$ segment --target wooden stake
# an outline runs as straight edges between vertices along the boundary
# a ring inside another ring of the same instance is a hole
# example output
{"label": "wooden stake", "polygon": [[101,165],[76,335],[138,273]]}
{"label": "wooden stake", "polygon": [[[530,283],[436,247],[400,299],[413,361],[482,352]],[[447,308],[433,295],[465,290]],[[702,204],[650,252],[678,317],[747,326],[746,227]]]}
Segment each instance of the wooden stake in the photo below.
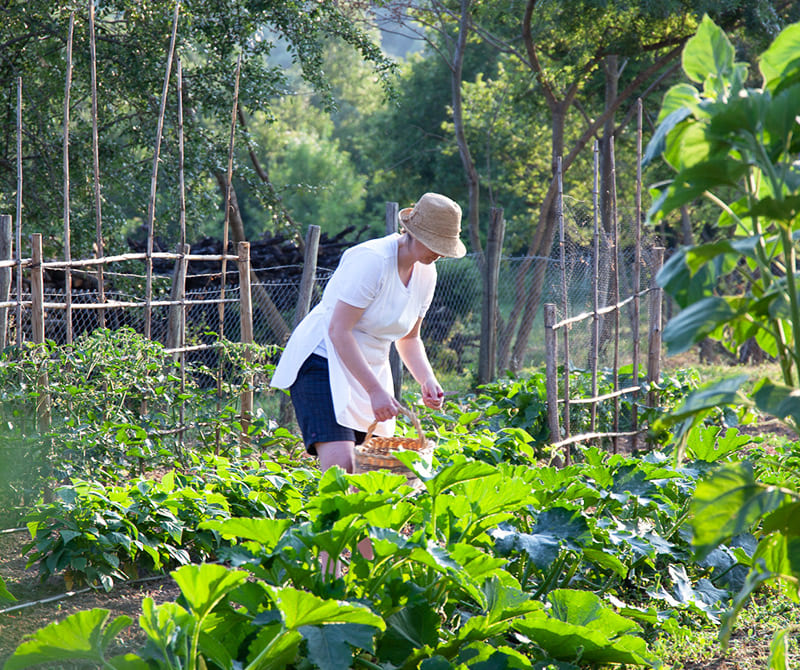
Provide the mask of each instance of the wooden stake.
{"label": "wooden stake", "polygon": [[[642,148],[643,126],[643,111],[642,98],[637,98],[637,159],[635,203],[634,242],[633,305],[634,316],[632,326],[633,350],[633,377],[632,386],[639,387],[640,329],[641,308],[640,304],[641,246],[642,192]],[[633,434],[631,445],[634,453],[638,448],[638,390],[631,397],[632,425]]]}
{"label": "wooden stake", "polygon": [[[568,319],[569,304],[566,274],[565,227],[563,212],[563,196],[562,163],[560,155],[557,159],[556,171],[557,187],[556,212],[559,233],[560,263],[563,319]],[[569,326],[563,326],[564,353],[564,425],[565,437],[569,437],[571,433],[570,421],[570,384],[569,375],[570,369]]]}
{"label": "wooden stake", "polygon": [[16,267],[16,288],[17,300],[15,316],[16,340],[17,346],[21,346],[22,340],[22,285],[21,224],[22,190],[23,184],[22,161],[22,77],[17,77],[17,122],[16,126],[17,138],[17,181],[16,214],[16,247],[15,251]]}
{"label": "wooden stake", "polygon": [[245,345],[244,354],[246,370],[240,395],[242,432],[241,441],[243,445],[250,445],[249,430],[253,409],[253,373],[250,367],[253,359],[252,346],[254,341],[253,318],[253,307],[250,280],[250,243],[242,241],[238,245],[238,257],[240,304],[240,319],[241,343]]}
{"label": "wooden stake", "polygon": [[[92,138],[93,160],[93,174],[95,209],[96,236],[95,243],[95,255],[98,259],[102,259],[104,255],[104,245],[102,233],[102,207],[100,179],[98,117],[97,77],[96,66],[97,61],[94,5],[96,0],[88,0],[89,31],[90,39],[90,66],[92,97]],[[105,304],[104,279],[104,267],[101,262],[97,267],[96,274],[98,290],[98,303]],[[98,324],[100,328],[105,328],[105,310],[101,308],[98,312]]]}
{"label": "wooden stake", "polygon": [[[597,371],[599,356],[600,321],[599,306],[599,176],[599,142],[595,139],[593,152],[594,156],[593,205],[593,246],[592,279],[593,316],[592,323],[590,359],[592,394],[593,398],[598,395],[598,378]],[[591,406],[591,416],[590,423],[592,433],[596,431],[597,403],[593,402]]]}
{"label": "wooden stake", "polygon": [[72,293],[71,270],[69,266],[71,259],[70,202],[69,149],[70,99],[72,76],[72,51],[74,27],[74,11],[70,16],[67,44],[67,54],[65,91],[63,111],[63,133],[62,140],[63,162],[63,210],[64,232],[64,254],[66,266],[64,276],[65,300],[65,340],[67,345],[71,345],[73,340],[72,317]]}
{"label": "wooden stake", "polygon": [[481,333],[478,378],[480,384],[490,383],[496,374],[499,270],[504,237],[505,223],[502,208],[492,208],[489,229],[487,234],[485,271],[484,276],[484,292],[482,304]]}
{"label": "wooden stake", "polygon": [[161,99],[161,104],[157,127],[151,180],[150,197],[148,209],[147,240],[145,305],[144,328],[144,337],[150,339],[151,333],[152,303],[152,286],[154,226],[158,169],[160,157],[160,149],[165,115],[167,95],[176,39],[180,5],[180,0],[178,0],[175,5],[172,33],[167,59],[167,63]]}
{"label": "wooden stake", "polygon": [[659,399],[659,394],[654,388],[660,377],[661,338],[662,332],[662,302],[663,290],[655,284],[655,277],[663,265],[664,247],[655,247],[651,250],[653,254],[652,273],[654,287],[651,290],[649,316],[650,323],[648,343],[648,379],[651,389],[648,393],[648,406],[652,408],[657,406]]}
{"label": "wooden stake", "polygon": [[[619,355],[620,333],[620,310],[619,306],[620,298],[619,280],[620,264],[618,213],[616,181],[615,146],[614,136],[609,137],[609,145],[611,164],[611,193],[612,215],[612,227],[613,261],[614,267],[612,275],[613,281],[613,295],[612,302],[617,306],[614,312],[614,343],[613,366],[613,379],[612,388],[615,392],[619,387]],[[613,433],[619,433],[619,416],[620,410],[619,397],[614,397],[614,408]],[[613,453],[618,453],[618,438],[616,434],[612,439]]]}
{"label": "wooden stake", "polygon": [[[237,64],[235,72],[234,91],[231,120],[227,172],[224,209],[225,213],[223,225],[223,240],[222,244],[223,254],[228,253],[229,236],[233,157],[237,116],[239,86],[241,65],[241,52],[237,59]],[[218,328],[218,336],[221,341],[224,337],[224,302],[227,277],[227,259],[223,257],[221,268],[220,302],[218,308],[219,323]]]}
{"label": "wooden stake", "polygon": [[[550,442],[555,443],[561,440],[561,433],[559,423],[558,401],[557,360],[558,355],[557,348],[557,339],[554,327],[557,318],[556,305],[551,303],[545,303],[544,308],[546,375],[546,389],[548,424],[550,431]],[[567,448],[566,454],[567,465],[569,462],[569,448]]]}
{"label": "wooden stake", "polygon": [[[0,260],[11,260],[13,247],[12,236],[12,217],[9,215],[0,215]],[[10,297],[11,278],[12,274],[10,265],[0,268],[0,302],[7,303]],[[7,343],[8,307],[2,306],[0,309],[0,351],[5,350]]]}

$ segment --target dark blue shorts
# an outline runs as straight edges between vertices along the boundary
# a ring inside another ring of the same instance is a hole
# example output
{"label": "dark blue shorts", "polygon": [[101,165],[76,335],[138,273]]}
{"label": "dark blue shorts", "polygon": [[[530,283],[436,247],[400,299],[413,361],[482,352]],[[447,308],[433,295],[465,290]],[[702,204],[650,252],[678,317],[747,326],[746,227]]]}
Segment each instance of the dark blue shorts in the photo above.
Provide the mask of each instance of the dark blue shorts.
{"label": "dark blue shorts", "polygon": [[330,385],[328,362],[327,358],[312,353],[302,365],[294,382],[289,389],[297,421],[301,431],[307,452],[312,455],[317,455],[315,444],[319,442],[352,441],[359,445],[365,440],[366,433],[338,424],[335,415]]}

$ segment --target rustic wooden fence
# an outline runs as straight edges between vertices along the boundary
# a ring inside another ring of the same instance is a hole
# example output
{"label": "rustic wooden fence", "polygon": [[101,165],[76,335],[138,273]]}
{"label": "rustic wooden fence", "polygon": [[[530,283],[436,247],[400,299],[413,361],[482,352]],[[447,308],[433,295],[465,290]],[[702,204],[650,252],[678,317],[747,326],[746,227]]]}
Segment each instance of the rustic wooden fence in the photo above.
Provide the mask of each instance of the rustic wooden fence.
{"label": "rustic wooden fence", "polygon": [[[616,173],[612,140],[611,145],[612,178],[611,183],[612,224],[606,250],[600,248],[601,233],[598,223],[599,167],[597,142],[594,148],[594,183],[593,194],[594,224],[592,250],[593,283],[593,310],[572,316],[569,307],[565,251],[566,227],[563,214],[563,190],[560,158],[557,167],[558,192],[557,204],[562,292],[561,319],[558,318],[558,306],[552,302],[544,305],[546,360],[546,385],[548,418],[552,447],[563,452],[563,462],[570,463],[572,444],[610,441],[615,454],[621,438],[629,439],[631,451],[636,451],[641,437],[646,433],[648,427],[639,425],[642,386],[640,382],[640,342],[641,298],[649,294],[649,324],[646,378],[650,389],[646,398],[646,405],[653,408],[658,402],[657,392],[653,389],[660,376],[662,313],[662,291],[655,283],[655,278],[663,263],[664,249],[658,246],[652,247],[647,255],[652,285],[642,290],[640,286],[643,263],[641,225],[641,102],[639,103],[639,117],[636,192],[636,212],[633,225],[634,263],[631,295],[621,300],[619,287],[620,247],[616,195]],[[591,374],[592,393],[589,397],[572,398],[570,386],[570,375],[573,365],[570,349],[570,331],[582,322],[591,322],[591,343],[588,368]],[[619,379],[620,361],[621,315],[623,308],[629,308],[632,347],[631,364],[632,373],[630,385],[620,389]],[[602,394],[598,393],[598,351],[603,337],[608,338],[613,349],[612,391]],[[590,430],[571,435],[571,406],[588,404],[590,408]],[[600,305],[599,267],[602,259],[613,266],[610,304]],[[613,425],[611,430],[597,431],[597,412],[599,403],[613,402]],[[620,430],[620,398],[629,397],[631,409],[629,430]],[[559,357],[559,333],[563,341]],[[606,326],[601,334],[601,323],[604,319]],[[563,376],[559,385],[559,366]]]}

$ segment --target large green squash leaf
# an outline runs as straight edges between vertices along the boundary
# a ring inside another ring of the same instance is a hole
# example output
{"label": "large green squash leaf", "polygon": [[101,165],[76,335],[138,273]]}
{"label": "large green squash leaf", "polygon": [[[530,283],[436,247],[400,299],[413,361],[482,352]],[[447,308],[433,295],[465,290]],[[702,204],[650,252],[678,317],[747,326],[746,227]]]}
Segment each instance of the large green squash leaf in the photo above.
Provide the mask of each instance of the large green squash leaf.
{"label": "large green squash leaf", "polygon": [[[117,634],[132,623],[131,618],[123,615],[117,617],[108,625],[108,619],[110,614],[108,610],[96,608],[88,611],[81,611],[66,617],[63,621],[52,623],[37,631],[26,641],[22,643],[4,665],[4,670],[16,670],[46,663],[54,664],[69,661],[83,661],[101,668],[106,660],[106,652]],[[147,665],[142,661],[138,667],[147,669]]]}
{"label": "large green squash leaf", "polygon": [[638,666],[652,665],[654,661],[643,639],[635,635],[640,629],[636,623],[617,614],[603,604],[599,597],[590,592],[559,589],[548,594],[548,599],[552,606],[551,612],[534,612],[515,622],[513,627],[530,639],[554,658],[566,661],[594,664],[628,664]]}
{"label": "large green squash leaf", "polygon": [[782,506],[788,500],[787,493],[774,487],[762,485],[755,480],[752,464],[745,462],[722,467],[707,480],[698,483],[690,505],[691,520],[690,524],[693,535],[693,543],[698,557],[703,558],[715,547],[728,538],[742,533],[749,532],[753,524],[766,515]]}

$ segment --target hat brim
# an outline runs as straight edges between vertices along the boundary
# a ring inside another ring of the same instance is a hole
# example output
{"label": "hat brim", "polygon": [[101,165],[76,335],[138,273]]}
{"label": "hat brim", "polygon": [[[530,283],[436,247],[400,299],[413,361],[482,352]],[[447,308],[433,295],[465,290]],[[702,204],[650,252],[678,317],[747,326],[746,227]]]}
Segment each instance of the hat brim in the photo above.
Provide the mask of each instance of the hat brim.
{"label": "hat brim", "polygon": [[466,255],[467,251],[465,246],[460,238],[444,237],[437,236],[427,231],[416,227],[411,219],[411,215],[413,211],[412,207],[401,209],[398,214],[400,221],[406,230],[410,234],[424,244],[430,250],[442,257],[453,258],[460,258]]}

